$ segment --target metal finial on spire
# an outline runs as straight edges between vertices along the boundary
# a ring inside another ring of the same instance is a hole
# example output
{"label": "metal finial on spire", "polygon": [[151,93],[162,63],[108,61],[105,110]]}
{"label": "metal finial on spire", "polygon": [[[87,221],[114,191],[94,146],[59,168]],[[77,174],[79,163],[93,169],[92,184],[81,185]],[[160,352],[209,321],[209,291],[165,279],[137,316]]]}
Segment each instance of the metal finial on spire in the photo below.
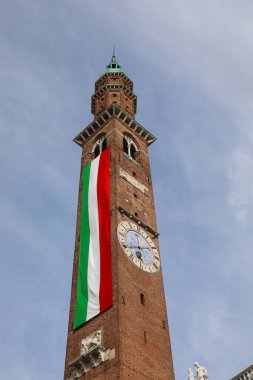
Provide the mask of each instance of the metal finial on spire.
{"label": "metal finial on spire", "polygon": [[117,62],[115,55],[115,46],[114,44],[113,55],[110,62],[106,67],[106,72],[111,73],[118,73],[122,71],[121,68],[121,67]]}

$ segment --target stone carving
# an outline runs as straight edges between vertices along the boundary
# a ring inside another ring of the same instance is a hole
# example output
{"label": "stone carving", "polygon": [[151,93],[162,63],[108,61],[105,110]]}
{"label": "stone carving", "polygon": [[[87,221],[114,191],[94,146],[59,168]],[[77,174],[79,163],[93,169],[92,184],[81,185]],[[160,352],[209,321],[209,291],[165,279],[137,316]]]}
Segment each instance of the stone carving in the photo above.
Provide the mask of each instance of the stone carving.
{"label": "stone carving", "polygon": [[94,348],[101,345],[101,330],[99,330],[89,336],[81,341],[81,348],[80,355],[82,355],[86,354]]}
{"label": "stone carving", "polygon": [[115,349],[105,349],[102,345],[102,334],[101,330],[98,330],[81,341],[80,357],[75,359],[69,363],[69,366],[72,367],[72,371],[71,376],[66,380],[75,380],[79,378],[83,375],[107,360],[112,360],[115,356]]}
{"label": "stone carving", "polygon": [[188,380],[207,380],[209,379],[208,374],[206,369],[197,362],[194,362],[194,365],[196,369],[196,373],[195,376],[191,368],[188,369]]}

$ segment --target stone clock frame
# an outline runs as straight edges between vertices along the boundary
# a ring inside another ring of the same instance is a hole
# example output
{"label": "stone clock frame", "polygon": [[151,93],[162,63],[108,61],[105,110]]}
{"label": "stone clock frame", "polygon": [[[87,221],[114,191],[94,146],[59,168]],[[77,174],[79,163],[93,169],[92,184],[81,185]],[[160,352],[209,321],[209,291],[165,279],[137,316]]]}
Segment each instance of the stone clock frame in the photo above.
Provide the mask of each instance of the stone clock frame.
{"label": "stone clock frame", "polygon": [[[123,251],[131,262],[137,266],[140,269],[150,274],[156,274],[160,269],[160,256],[155,244],[152,239],[147,233],[147,232],[138,225],[131,221],[126,220],[119,223],[117,230],[118,240],[120,244]],[[127,235],[132,232],[137,236],[136,247],[131,247],[128,242]],[[141,257],[146,253],[150,255],[150,259],[145,261],[145,257]],[[144,246],[142,245],[144,241]]]}

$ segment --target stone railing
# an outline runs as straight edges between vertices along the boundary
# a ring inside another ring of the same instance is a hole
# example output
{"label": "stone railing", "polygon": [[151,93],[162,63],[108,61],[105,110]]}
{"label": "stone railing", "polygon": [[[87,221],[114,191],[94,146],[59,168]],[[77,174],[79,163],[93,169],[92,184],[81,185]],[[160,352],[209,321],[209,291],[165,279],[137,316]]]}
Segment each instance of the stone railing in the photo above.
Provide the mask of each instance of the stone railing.
{"label": "stone railing", "polygon": [[232,380],[253,380],[253,364],[241,372],[231,379]]}

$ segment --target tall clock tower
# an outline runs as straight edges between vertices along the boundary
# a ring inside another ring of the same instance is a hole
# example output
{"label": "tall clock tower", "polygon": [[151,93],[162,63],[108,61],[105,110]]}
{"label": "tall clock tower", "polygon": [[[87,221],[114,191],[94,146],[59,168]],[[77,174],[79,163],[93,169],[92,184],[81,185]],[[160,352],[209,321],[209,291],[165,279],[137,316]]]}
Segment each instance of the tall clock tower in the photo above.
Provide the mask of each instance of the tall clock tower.
{"label": "tall clock tower", "polygon": [[157,139],[135,120],[137,102],[136,96],[133,92],[133,83],[122,71],[113,54],[106,71],[95,83],[95,92],[92,98],[91,109],[95,119],[73,140],[82,148],[81,167],[73,273],[64,380],[81,379],[112,380],[117,379],[142,380],[174,380],[174,375],[159,247],[148,148]]}

